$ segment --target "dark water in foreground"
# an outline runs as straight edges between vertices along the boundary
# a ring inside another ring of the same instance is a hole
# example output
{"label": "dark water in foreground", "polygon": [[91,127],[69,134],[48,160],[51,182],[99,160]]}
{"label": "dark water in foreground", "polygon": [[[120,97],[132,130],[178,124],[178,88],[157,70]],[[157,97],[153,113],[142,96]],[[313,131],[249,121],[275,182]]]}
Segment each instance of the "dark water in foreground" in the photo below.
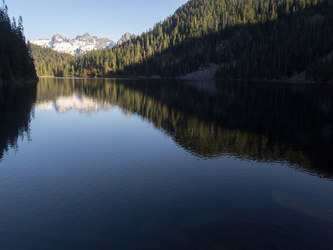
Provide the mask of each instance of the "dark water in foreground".
{"label": "dark water in foreground", "polygon": [[40,79],[39,83],[4,88],[0,93],[0,249],[333,249],[333,86],[292,86],[270,84],[202,83],[167,81],[142,81],[83,79]]}

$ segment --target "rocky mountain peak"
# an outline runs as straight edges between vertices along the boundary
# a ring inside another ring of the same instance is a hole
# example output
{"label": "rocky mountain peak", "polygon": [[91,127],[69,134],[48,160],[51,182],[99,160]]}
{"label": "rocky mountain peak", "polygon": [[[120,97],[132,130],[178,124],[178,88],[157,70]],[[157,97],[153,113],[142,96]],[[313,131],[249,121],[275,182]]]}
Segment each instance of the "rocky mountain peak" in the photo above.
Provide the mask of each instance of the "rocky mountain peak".
{"label": "rocky mountain peak", "polygon": [[119,40],[118,40],[117,44],[119,45],[124,42],[128,40],[131,40],[135,38],[136,37],[135,35],[128,32],[127,31],[124,35],[123,34]]}
{"label": "rocky mountain peak", "polygon": [[60,41],[64,40],[64,37],[60,36],[62,35],[57,34],[55,36],[54,34],[51,40],[54,41]]}
{"label": "rocky mountain peak", "polygon": [[[83,42],[94,43],[98,40],[100,39],[98,38],[95,36],[90,36],[89,33],[85,33],[84,35],[80,36],[78,35],[75,40],[81,41]],[[107,40],[111,41],[112,43],[112,41],[106,38]],[[105,39],[105,38],[101,38],[101,39]]]}
{"label": "rocky mountain peak", "polygon": [[90,34],[88,33],[83,34],[82,36],[80,35],[79,35],[74,39],[79,40],[86,40],[90,38]]}

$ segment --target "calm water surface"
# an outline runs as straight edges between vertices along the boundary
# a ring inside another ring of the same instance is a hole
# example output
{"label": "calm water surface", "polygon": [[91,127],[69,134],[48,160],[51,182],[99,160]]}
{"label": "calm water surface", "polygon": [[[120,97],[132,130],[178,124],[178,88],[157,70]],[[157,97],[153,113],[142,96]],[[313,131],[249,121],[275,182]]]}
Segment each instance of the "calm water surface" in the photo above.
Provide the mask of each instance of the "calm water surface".
{"label": "calm water surface", "polygon": [[329,86],[233,83],[83,79],[54,79],[42,78],[38,83],[4,87],[0,92],[0,249],[333,249],[333,87]]}

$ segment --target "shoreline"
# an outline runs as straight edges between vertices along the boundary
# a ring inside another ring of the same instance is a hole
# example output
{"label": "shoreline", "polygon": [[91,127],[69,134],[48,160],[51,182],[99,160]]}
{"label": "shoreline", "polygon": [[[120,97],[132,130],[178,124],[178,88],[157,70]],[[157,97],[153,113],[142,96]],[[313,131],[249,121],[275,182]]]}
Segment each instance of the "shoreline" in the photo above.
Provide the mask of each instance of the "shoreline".
{"label": "shoreline", "polygon": [[[115,77],[76,77],[68,76],[64,77],[52,76],[40,76],[37,78],[65,78],[72,79],[70,78],[83,79],[126,79],[137,80],[141,79],[164,80],[172,80],[193,81],[199,82],[206,81],[225,81],[248,82],[266,82],[275,83],[298,84],[333,84],[333,82],[331,81],[326,82],[310,80],[307,80],[305,76],[306,72],[296,73],[292,77],[281,79],[250,79],[252,80],[246,79],[216,79],[216,71],[219,66],[215,64],[211,64],[207,67],[201,67],[197,70],[188,74],[180,76],[174,77],[163,77],[158,75],[146,76],[122,76],[118,75]],[[1,87],[1,81],[0,84]]]}

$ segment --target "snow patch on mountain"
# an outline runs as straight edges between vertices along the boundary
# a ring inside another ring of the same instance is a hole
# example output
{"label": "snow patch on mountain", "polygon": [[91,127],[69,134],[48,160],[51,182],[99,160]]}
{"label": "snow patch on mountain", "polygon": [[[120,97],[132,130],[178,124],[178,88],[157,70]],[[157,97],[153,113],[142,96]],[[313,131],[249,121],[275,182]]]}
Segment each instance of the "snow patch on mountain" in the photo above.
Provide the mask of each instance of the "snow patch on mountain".
{"label": "snow patch on mountain", "polygon": [[46,47],[52,47],[52,41],[48,39],[41,39],[37,40],[30,40],[31,43],[41,46]]}

